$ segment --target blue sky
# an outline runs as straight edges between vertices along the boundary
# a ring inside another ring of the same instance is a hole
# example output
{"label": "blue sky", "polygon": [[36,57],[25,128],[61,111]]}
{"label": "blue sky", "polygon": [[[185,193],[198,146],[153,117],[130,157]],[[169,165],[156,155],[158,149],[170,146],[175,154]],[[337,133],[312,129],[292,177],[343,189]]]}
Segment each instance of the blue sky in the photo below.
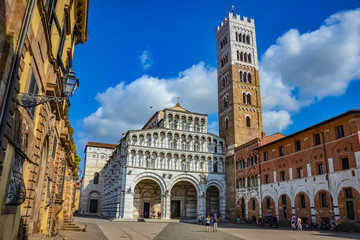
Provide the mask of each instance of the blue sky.
{"label": "blue sky", "polygon": [[360,13],[358,0],[335,1],[287,1],[283,0],[273,1],[193,1],[108,1],[106,5],[102,1],[90,0],[88,31],[88,40],[85,44],[76,46],[73,63],[73,69],[80,80],[80,85],[71,100],[70,120],[75,131],[74,135],[79,155],[83,158],[84,145],[89,141],[116,143],[127,130],[140,128],[156,110],[175,105],[178,96],[183,107],[190,110],[209,114],[209,130],[217,132],[216,57],[216,34],[215,29],[231,10],[231,6],[235,5],[235,13],[255,19],[263,108],[264,129],[269,134],[279,131],[287,135],[351,109],[359,109],[360,71]]}

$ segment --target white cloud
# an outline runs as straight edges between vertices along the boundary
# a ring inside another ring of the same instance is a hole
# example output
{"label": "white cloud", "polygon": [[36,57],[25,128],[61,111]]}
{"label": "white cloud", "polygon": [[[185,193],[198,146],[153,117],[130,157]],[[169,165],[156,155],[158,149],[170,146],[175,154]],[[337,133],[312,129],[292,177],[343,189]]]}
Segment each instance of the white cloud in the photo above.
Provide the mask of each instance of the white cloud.
{"label": "white cloud", "polygon": [[216,121],[212,121],[214,122],[208,122],[207,131],[214,134],[218,135],[219,131],[219,123]]}
{"label": "white cloud", "polygon": [[139,57],[141,64],[140,64],[143,71],[147,70],[148,69],[152,66],[154,62],[149,51],[148,50],[144,50],[146,51],[143,51],[141,55]]}
{"label": "white cloud", "polygon": [[[267,111],[263,113],[263,118],[264,120],[263,125],[264,129],[271,129],[273,134],[274,131],[275,132],[280,132],[285,129],[290,125],[293,123],[291,119],[291,116],[289,112],[282,110],[278,111]],[[266,118],[266,122],[265,120]]]}
{"label": "white cloud", "polygon": [[122,82],[113,87],[109,87],[105,92],[97,94],[96,99],[101,105],[97,110],[89,116],[83,119],[82,134],[82,139],[92,139],[92,141],[115,141],[120,139],[122,134],[129,130],[140,129],[155,112],[162,109],[175,106],[178,96],[180,96],[180,102],[183,107],[195,112],[212,114],[217,112],[217,76],[216,69],[205,65],[203,61],[179,73],[177,77],[168,79],[162,78],[162,79],[145,75],[128,84]]}
{"label": "white cloud", "polygon": [[360,79],[360,9],[336,13],[326,19],[319,29],[311,32],[300,34],[297,29],[291,29],[282,36],[278,38],[276,44],[272,45],[262,56],[260,66],[260,76],[262,91],[262,101],[264,113],[264,129],[271,133],[285,128],[288,126],[276,124],[273,117],[283,119],[288,124],[293,123],[288,117],[291,113],[295,113],[303,107],[328,96],[336,96],[344,94],[350,82]]}

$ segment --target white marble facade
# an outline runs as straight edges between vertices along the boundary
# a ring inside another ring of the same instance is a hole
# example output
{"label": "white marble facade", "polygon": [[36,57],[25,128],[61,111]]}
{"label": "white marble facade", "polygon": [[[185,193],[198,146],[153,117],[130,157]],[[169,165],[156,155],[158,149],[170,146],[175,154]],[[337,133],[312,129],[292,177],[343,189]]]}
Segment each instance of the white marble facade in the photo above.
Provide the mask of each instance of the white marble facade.
{"label": "white marble facade", "polygon": [[103,191],[102,214],[116,218],[132,219],[141,217],[158,218],[194,218],[199,214],[203,216],[215,212],[225,218],[225,190],[224,139],[207,132],[207,115],[189,112],[178,104],[175,107],[156,112],[153,116],[141,130],[128,131],[120,141],[118,146],[104,168],[105,181]]}
{"label": "white marble facade", "polygon": [[101,210],[102,194],[104,183],[104,172],[103,168],[117,145],[111,144],[106,144],[93,142],[89,142],[85,148],[84,175],[81,184],[80,198],[79,209],[80,213],[86,214],[101,215]]}

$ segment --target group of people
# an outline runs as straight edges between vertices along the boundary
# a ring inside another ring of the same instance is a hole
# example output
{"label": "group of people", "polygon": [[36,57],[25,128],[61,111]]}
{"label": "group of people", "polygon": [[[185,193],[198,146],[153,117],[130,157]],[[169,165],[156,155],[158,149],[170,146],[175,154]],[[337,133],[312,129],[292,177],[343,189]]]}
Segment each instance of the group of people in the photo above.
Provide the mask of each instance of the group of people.
{"label": "group of people", "polygon": [[303,230],[302,226],[302,222],[301,218],[298,218],[297,221],[295,217],[292,217],[291,222],[291,226],[292,230],[296,230],[297,227],[297,230],[302,232]]}
{"label": "group of people", "polygon": [[203,223],[205,221],[206,228],[206,232],[210,232],[211,225],[213,228],[213,232],[217,232],[218,230],[218,224],[219,220],[216,214],[211,214],[206,217],[206,219],[205,219],[199,215],[198,216],[198,223],[199,225]]}

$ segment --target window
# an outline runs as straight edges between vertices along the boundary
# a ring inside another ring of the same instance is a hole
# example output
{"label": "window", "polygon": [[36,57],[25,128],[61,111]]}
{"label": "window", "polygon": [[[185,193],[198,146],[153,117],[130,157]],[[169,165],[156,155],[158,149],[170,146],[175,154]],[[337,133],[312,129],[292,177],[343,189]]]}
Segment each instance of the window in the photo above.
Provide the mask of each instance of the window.
{"label": "window", "polygon": [[227,118],[225,118],[225,128],[228,129],[229,125],[229,119]]}
{"label": "window", "polygon": [[280,174],[280,181],[285,181],[285,171],[281,171]]}
{"label": "window", "polygon": [[285,147],[281,146],[279,148],[279,154],[280,158],[282,156],[284,156],[284,148]]}
{"label": "window", "polygon": [[264,161],[267,161],[268,159],[268,152],[264,152]]}
{"label": "window", "polygon": [[295,147],[296,151],[300,151],[301,149],[301,145],[300,140],[297,140],[295,143]]}
{"label": "window", "polygon": [[319,163],[318,165],[317,163],[318,174],[324,174],[323,163]]}
{"label": "window", "polygon": [[303,178],[304,177],[303,174],[303,168],[302,167],[297,169],[298,177],[299,178]]}
{"label": "window", "polygon": [[305,196],[304,195],[300,195],[300,207],[302,208],[306,208],[305,201]]}
{"label": "window", "polygon": [[94,181],[93,179],[94,184],[98,184],[99,182],[99,173],[95,173],[94,176]]}
{"label": "window", "polygon": [[352,189],[350,188],[346,188],[344,189],[345,193],[345,198],[353,198]]}
{"label": "window", "polygon": [[[39,90],[36,80],[34,75],[32,73],[31,78],[30,84],[29,86],[28,93],[31,94],[37,95]],[[33,107],[28,109],[28,112],[31,117],[34,117],[35,112],[35,108],[37,107]]]}
{"label": "window", "polygon": [[320,133],[318,133],[314,135],[314,141],[315,145],[320,145],[321,142],[320,137]]}
{"label": "window", "polygon": [[251,106],[251,95],[249,92],[247,95],[247,104],[250,104]]}
{"label": "window", "polygon": [[267,173],[265,176],[265,183],[269,183],[270,182],[269,175]]}
{"label": "window", "polygon": [[55,136],[53,145],[52,158],[54,159],[56,154],[57,140],[57,139]]}
{"label": "window", "polygon": [[240,71],[240,81],[243,82],[243,73],[244,72]]}
{"label": "window", "polygon": [[228,101],[226,97],[223,99],[224,103],[224,107],[225,109],[228,105]]}
{"label": "window", "polygon": [[266,204],[268,210],[269,208],[270,210],[271,206],[270,198],[266,198]]}
{"label": "window", "polygon": [[246,125],[247,127],[251,127],[251,120],[249,116],[246,116]]}
{"label": "window", "polygon": [[248,78],[247,79],[249,83],[252,83],[251,79],[251,75],[252,74],[248,73]]}
{"label": "window", "polygon": [[218,166],[216,162],[213,166],[213,172],[217,173],[218,171]]}
{"label": "window", "polygon": [[320,194],[321,202],[321,207],[324,207],[322,208],[327,207],[326,194],[327,193],[322,193]]}
{"label": "window", "polygon": [[349,168],[349,162],[347,157],[345,157],[341,159],[342,166],[342,170],[350,169]]}
{"label": "window", "polygon": [[344,137],[345,136],[344,133],[343,125],[341,125],[337,127],[337,137],[340,138]]}
{"label": "window", "polygon": [[246,38],[246,43],[249,44],[250,44],[250,37],[248,35]]}
{"label": "window", "polygon": [[252,210],[256,210],[256,206],[255,201],[256,200],[252,199]]}
{"label": "window", "polygon": [[248,62],[251,63],[252,63],[251,54],[249,54],[248,57]]}
{"label": "window", "polygon": [[282,195],[282,204],[286,204],[287,202],[286,195]]}
{"label": "window", "polygon": [[247,98],[246,100],[246,94],[247,93],[243,92],[243,104],[247,104],[246,103]]}

